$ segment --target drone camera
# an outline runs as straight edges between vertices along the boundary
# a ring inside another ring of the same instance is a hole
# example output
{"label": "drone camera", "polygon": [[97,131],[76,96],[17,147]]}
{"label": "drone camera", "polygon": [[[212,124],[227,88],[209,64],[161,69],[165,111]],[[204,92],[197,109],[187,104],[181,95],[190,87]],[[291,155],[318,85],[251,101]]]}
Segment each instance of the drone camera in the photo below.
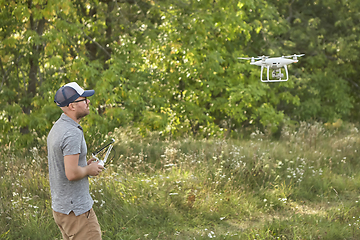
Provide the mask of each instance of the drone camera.
{"label": "drone camera", "polygon": [[283,78],[284,76],[284,74],[282,73],[278,73],[275,71],[272,72],[272,77],[275,78]]}

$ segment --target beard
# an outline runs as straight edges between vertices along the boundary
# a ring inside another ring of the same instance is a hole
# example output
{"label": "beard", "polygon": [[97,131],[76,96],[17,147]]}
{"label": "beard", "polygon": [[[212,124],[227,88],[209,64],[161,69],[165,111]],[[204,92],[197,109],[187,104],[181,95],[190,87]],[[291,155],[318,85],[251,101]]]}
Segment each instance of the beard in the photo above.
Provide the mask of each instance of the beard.
{"label": "beard", "polygon": [[89,113],[89,109],[87,109],[81,112],[77,112],[76,117],[78,120],[79,120],[88,115]]}

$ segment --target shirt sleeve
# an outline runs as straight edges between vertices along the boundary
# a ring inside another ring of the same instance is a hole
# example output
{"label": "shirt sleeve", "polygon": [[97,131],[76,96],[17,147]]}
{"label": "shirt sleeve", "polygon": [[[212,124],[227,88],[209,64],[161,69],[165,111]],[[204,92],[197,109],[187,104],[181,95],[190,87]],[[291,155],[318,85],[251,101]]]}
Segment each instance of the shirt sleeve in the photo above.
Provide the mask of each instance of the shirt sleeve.
{"label": "shirt sleeve", "polygon": [[78,154],[82,153],[81,152],[81,147],[83,136],[83,134],[81,130],[77,129],[76,130],[72,129],[73,130],[67,131],[64,135],[64,137],[62,143],[62,147],[63,156]]}

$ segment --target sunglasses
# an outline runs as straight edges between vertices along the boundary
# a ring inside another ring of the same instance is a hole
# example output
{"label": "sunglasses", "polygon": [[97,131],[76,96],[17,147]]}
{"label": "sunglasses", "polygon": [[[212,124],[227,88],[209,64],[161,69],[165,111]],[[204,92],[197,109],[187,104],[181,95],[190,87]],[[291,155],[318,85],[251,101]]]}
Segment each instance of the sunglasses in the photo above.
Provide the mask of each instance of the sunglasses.
{"label": "sunglasses", "polygon": [[76,102],[87,101],[87,100],[86,96],[85,98],[80,100],[74,101],[72,102],[75,103]]}

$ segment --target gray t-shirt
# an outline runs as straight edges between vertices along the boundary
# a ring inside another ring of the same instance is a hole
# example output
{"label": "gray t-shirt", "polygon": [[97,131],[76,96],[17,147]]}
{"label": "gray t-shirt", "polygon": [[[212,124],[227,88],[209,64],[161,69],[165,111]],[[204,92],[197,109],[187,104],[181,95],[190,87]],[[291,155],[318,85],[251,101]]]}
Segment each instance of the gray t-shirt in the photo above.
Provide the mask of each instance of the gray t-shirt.
{"label": "gray t-shirt", "polygon": [[75,181],[69,181],[65,175],[64,160],[64,156],[69,155],[80,154],[78,165],[82,167],[87,166],[86,154],[87,156],[87,148],[82,128],[79,124],[63,113],[53,126],[48,135],[47,141],[48,155],[49,177],[52,201],[52,209],[57,212],[65,214],[69,214],[72,210],[76,216],[84,213],[91,209],[94,202],[89,193],[89,184],[88,177]]}

